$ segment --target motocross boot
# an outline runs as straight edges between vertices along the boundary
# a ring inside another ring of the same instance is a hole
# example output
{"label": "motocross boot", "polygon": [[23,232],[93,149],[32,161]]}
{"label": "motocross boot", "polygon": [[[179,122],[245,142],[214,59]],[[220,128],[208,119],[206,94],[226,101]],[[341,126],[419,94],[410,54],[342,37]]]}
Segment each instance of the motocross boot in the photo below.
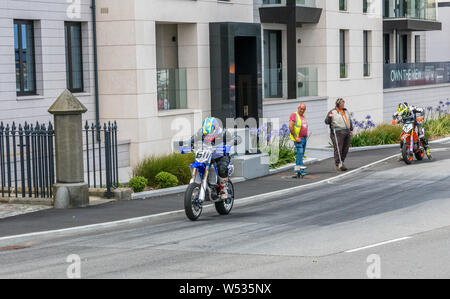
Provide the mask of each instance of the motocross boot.
{"label": "motocross boot", "polygon": [[229,194],[228,193],[228,178],[223,178],[219,177],[219,185],[220,191],[219,195],[220,199],[224,200],[228,199]]}

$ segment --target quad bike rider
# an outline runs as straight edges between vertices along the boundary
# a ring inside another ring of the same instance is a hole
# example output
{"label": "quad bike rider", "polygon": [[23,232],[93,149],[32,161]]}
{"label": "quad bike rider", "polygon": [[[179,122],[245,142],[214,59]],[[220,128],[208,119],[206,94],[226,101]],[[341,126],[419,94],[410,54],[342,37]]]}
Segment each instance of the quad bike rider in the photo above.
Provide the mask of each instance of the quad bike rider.
{"label": "quad bike rider", "polygon": [[[429,148],[429,144],[427,139],[425,136],[425,130],[422,126],[420,121],[417,120],[419,119],[423,120],[425,114],[425,110],[423,108],[419,108],[415,106],[410,106],[405,102],[399,104],[397,111],[393,116],[393,124],[405,124],[409,122],[414,122],[417,129],[418,136],[427,156],[431,160],[432,158],[431,153]],[[402,153],[400,156],[399,160],[404,160],[403,153],[402,151],[404,144],[403,140],[400,144],[400,149]]]}

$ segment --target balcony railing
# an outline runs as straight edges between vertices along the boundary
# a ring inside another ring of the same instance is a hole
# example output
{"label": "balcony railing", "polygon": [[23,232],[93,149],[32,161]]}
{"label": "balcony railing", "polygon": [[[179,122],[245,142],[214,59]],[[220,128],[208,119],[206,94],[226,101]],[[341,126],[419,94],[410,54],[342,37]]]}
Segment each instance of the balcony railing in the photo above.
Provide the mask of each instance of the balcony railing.
{"label": "balcony railing", "polygon": [[186,69],[181,68],[179,69],[157,69],[157,90],[158,110],[162,110],[183,109],[187,108],[187,82]]}
{"label": "balcony railing", "polygon": [[[276,68],[272,69],[264,69],[264,98],[287,98],[287,68]],[[303,67],[297,69],[297,97],[318,96],[318,71],[317,67],[311,66]]]}
{"label": "balcony railing", "polygon": [[384,74],[384,89],[406,87],[426,85],[445,84],[450,83],[450,62],[428,62],[424,63],[415,63],[393,64],[385,64],[383,72]]}
{"label": "balcony railing", "polygon": [[318,96],[318,72],[317,67],[303,67],[297,69],[297,97]]}
{"label": "balcony railing", "polygon": [[424,20],[433,21],[437,21],[437,4],[436,0],[418,0],[414,1],[398,0],[389,0],[389,6],[385,5],[383,15],[384,18],[402,18]]}

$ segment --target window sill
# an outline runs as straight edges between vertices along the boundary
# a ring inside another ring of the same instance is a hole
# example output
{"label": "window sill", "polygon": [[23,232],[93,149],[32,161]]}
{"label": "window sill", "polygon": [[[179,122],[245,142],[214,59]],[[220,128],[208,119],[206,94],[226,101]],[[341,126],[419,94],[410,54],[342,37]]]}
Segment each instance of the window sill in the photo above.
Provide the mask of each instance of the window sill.
{"label": "window sill", "polygon": [[339,78],[339,81],[348,81],[352,80],[348,77],[344,77],[346,78]]}
{"label": "window sill", "polygon": [[76,92],[78,93],[74,93],[72,94],[76,97],[80,97],[91,96],[92,94],[88,92]]}
{"label": "window sill", "polygon": [[45,97],[40,95],[29,95],[25,96],[17,96],[16,99],[17,101],[21,101],[36,100],[41,100],[45,99]]}
{"label": "window sill", "polygon": [[192,114],[197,113],[195,112],[200,111],[202,110],[190,109],[175,109],[171,110],[162,110],[158,111],[158,117],[164,117],[181,115]]}

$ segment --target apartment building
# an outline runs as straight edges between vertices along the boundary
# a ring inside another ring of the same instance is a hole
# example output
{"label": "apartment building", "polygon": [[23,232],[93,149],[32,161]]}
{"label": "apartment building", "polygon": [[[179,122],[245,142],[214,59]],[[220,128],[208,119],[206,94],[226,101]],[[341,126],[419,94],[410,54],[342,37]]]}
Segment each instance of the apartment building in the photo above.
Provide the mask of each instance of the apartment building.
{"label": "apartment building", "polygon": [[0,0],[0,120],[7,123],[37,122],[45,122],[51,120],[51,116],[47,111],[58,95],[67,88],[73,92],[88,109],[83,119],[94,120],[96,115],[94,89],[93,47],[91,1],[87,0],[68,1],[64,0],[53,1],[13,0]]}
{"label": "apartment building", "polygon": [[[118,120],[120,137],[131,139],[131,164],[136,163],[146,155],[171,153],[174,149],[173,143],[177,140],[184,140],[200,128],[203,118],[212,114],[224,120],[229,117],[237,117],[245,114],[249,117],[261,115],[261,84],[258,84],[258,73],[261,77],[261,57],[260,25],[253,23],[253,0],[233,0],[229,1],[205,0],[198,1],[186,0],[135,0],[131,1],[115,0],[97,0],[100,112],[101,118]],[[244,104],[242,97],[250,97],[256,101],[251,104]]]}
{"label": "apartment building", "polygon": [[160,155],[172,152],[176,141],[185,139],[197,130],[206,116],[214,115],[225,123],[227,118],[270,122],[273,127],[284,125],[300,103],[307,103],[307,115],[312,134],[309,146],[323,146],[329,143],[328,130],[323,121],[328,110],[332,108],[337,97],[343,97],[356,118],[362,119],[369,115],[377,122],[388,121],[398,102],[404,101],[424,106],[448,97],[450,89],[449,49],[448,33],[450,5],[448,1],[422,0],[216,0],[96,0],[98,71],[98,102],[95,96],[92,0],[57,0],[47,3],[29,0],[0,0],[0,119],[5,122],[40,121],[51,120],[47,110],[56,97],[66,88],[72,91],[89,110],[83,117],[88,120],[118,120],[119,140],[130,140],[131,166],[150,154]]}

